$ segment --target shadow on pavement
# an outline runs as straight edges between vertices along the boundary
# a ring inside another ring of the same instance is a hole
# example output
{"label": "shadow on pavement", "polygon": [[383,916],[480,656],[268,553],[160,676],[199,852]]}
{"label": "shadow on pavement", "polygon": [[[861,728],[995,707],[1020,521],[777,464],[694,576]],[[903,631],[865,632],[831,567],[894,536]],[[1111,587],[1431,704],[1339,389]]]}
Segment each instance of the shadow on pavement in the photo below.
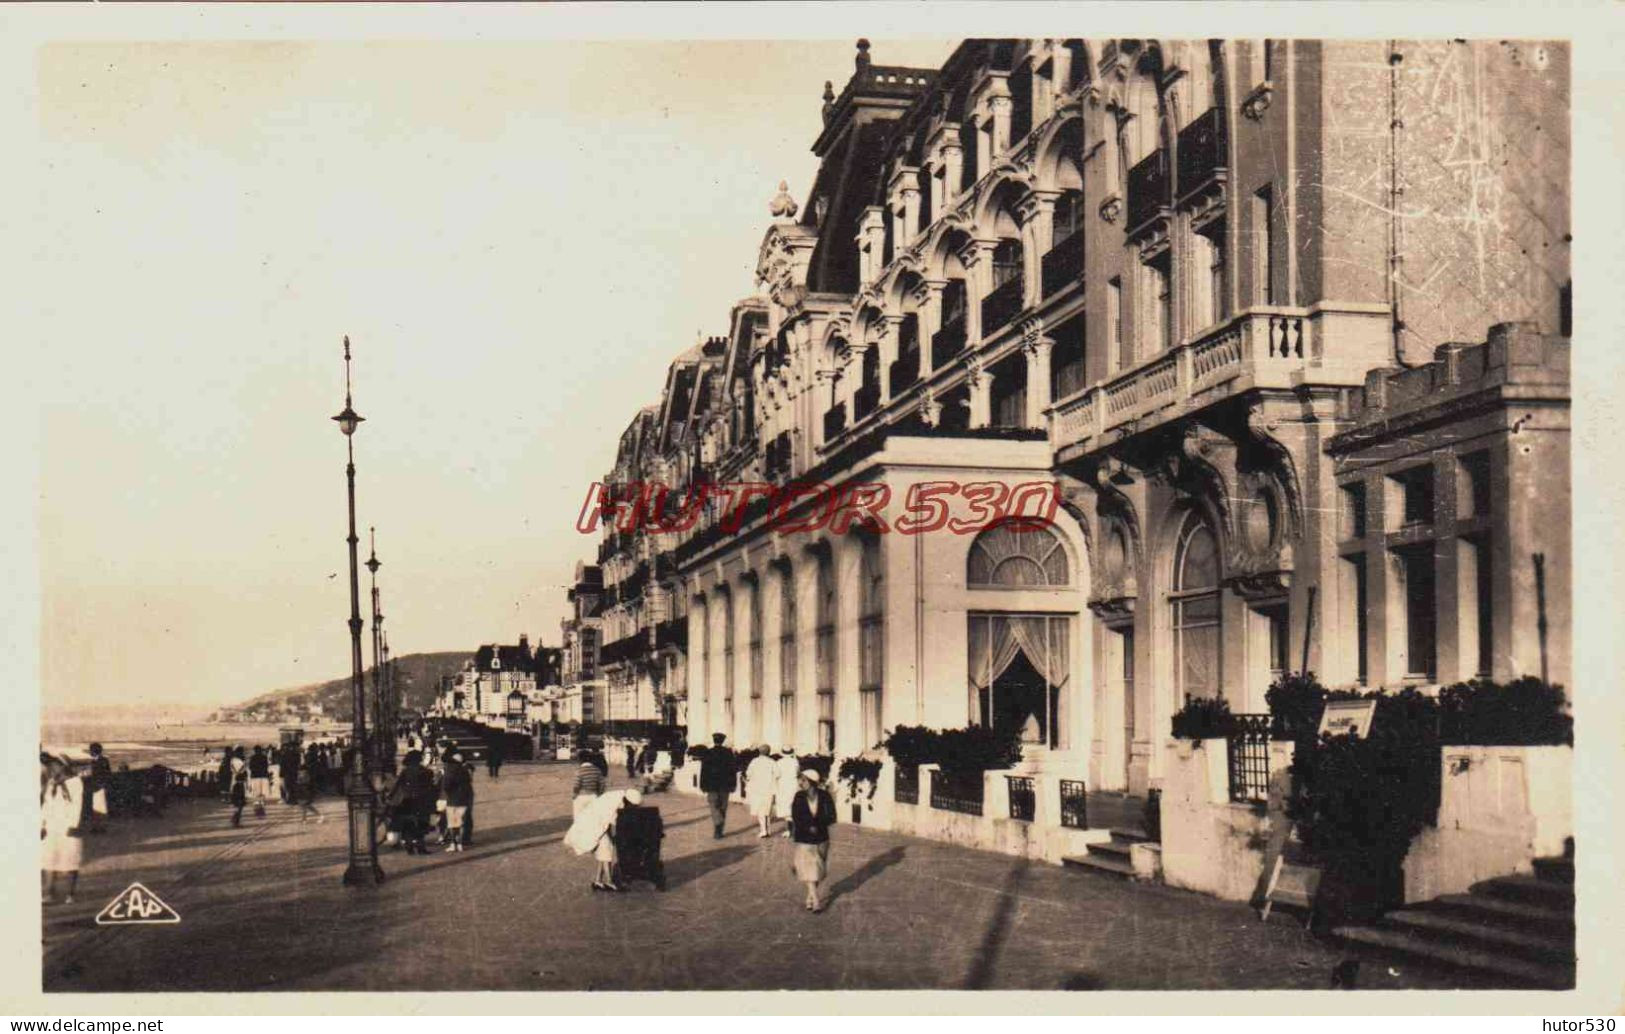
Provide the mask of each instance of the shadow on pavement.
{"label": "shadow on pavement", "polygon": [[984,935],[970,972],[962,986],[966,989],[979,990],[991,987],[995,968],[1004,944],[1008,938],[1017,901],[1014,891],[1025,874],[1025,866],[1017,865],[1007,872],[993,916]]}
{"label": "shadow on pavement", "polygon": [[832,885],[828,893],[827,902],[831,902],[857,890],[865,883],[886,869],[898,864],[904,860],[906,848],[902,846],[897,846],[871,859],[858,869]]}
{"label": "shadow on pavement", "polygon": [[755,846],[736,845],[690,855],[680,856],[666,862],[666,876],[669,888],[675,888],[697,880],[714,871],[735,864],[756,853]]}

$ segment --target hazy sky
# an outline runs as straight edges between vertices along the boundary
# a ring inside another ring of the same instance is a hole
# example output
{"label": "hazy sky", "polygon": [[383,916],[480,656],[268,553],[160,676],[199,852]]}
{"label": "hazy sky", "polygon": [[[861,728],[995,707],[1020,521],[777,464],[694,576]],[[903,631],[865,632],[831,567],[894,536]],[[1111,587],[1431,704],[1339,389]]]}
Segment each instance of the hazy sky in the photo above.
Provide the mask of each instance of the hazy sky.
{"label": "hazy sky", "polygon": [[[853,70],[851,41],[756,44],[257,43],[50,45],[36,52],[45,204],[53,211],[53,234],[34,256],[32,296],[46,327],[40,451],[43,699],[52,705],[126,703],[211,706],[279,686],[341,676],[349,667],[343,438],[329,418],[343,405],[342,335],[354,343],[359,534],[376,523],[386,623],[394,653],[463,649],[520,635],[555,644],[572,566],[596,547],[571,529],[588,484],[609,468],[618,435],[638,407],[657,400],[667,362],[701,334],[725,333],[729,304],[751,292],[754,260],[779,178],[805,201],[825,79],[841,87]],[[937,65],[953,44],[875,40],[877,63]]]}

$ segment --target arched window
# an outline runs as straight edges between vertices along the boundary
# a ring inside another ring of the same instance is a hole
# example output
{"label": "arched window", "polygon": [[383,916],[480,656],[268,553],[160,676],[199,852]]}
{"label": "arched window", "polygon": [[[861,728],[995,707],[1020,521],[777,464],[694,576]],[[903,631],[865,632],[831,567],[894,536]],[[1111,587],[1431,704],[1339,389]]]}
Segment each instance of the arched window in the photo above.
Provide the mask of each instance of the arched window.
{"label": "arched window", "polygon": [[719,591],[718,597],[723,619],[722,683],[723,691],[723,729],[729,736],[734,734],[734,707],[733,702],[735,674],[734,656],[735,638],[735,620],[733,595],[730,589],[724,588]]}
{"label": "arched window", "polygon": [[1049,528],[1028,526],[1018,530],[1007,524],[1000,524],[981,532],[971,545],[967,562],[967,584],[971,587],[1027,588],[1069,585],[1068,556],[1059,536]]}
{"label": "arched window", "polygon": [[750,674],[749,696],[750,700],[750,727],[745,737],[746,743],[759,740],[764,728],[763,715],[763,691],[764,669],[762,631],[762,607],[759,581],[753,578],[748,583]]}
{"label": "arched window", "polygon": [[787,560],[779,569],[780,607],[780,691],[779,700],[781,745],[792,745],[796,730],[797,636],[798,617],[794,571]]}
{"label": "arched window", "polygon": [[1219,554],[1216,540],[1210,526],[1194,512],[1188,516],[1181,530],[1175,551],[1172,589],[1170,596],[1174,644],[1175,681],[1181,702],[1187,697],[1211,698],[1221,696]]}
{"label": "arched window", "polygon": [[816,615],[815,654],[818,712],[818,750],[825,753],[833,752],[835,739],[836,635],[836,582],[832,555],[826,550],[821,550],[817,556]]}
{"label": "arched window", "polygon": [[883,736],[881,724],[884,674],[884,566],[879,542],[872,538],[864,538],[860,560],[859,641],[860,677],[859,687],[862,741],[864,749],[878,745]]}

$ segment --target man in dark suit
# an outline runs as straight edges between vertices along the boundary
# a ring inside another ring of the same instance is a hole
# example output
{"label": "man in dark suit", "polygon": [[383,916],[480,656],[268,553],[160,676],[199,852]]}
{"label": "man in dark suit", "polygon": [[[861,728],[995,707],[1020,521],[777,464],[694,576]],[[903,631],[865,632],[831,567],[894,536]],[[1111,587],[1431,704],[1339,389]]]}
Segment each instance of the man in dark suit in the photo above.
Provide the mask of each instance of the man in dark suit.
{"label": "man in dark suit", "polygon": [[725,746],[726,736],[717,732],[713,737],[713,746],[705,751],[701,757],[700,788],[707,798],[714,831],[714,840],[723,838],[729,798],[737,783],[737,769],[733,752]]}

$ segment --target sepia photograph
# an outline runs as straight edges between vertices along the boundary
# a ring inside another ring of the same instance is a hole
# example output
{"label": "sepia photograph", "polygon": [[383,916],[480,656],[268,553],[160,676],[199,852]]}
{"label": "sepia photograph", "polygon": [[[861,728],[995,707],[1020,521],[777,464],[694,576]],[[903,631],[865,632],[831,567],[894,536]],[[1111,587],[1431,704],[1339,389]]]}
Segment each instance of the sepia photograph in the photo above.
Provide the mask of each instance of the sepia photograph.
{"label": "sepia photograph", "polygon": [[43,319],[37,498],[40,913],[18,912],[43,996],[270,992],[273,1013],[318,992],[472,992],[1054,991],[1084,1010],[1094,991],[1558,992],[1578,987],[1576,858],[1614,845],[1577,841],[1577,698],[1571,437],[1573,40],[1421,35],[1388,11],[1357,35],[1196,32],[1144,11],[1141,35],[1029,36],[957,31],[945,16],[799,39],[789,5],[781,37],[529,38],[371,35],[53,37],[31,51],[32,133],[50,220],[22,288]]}

